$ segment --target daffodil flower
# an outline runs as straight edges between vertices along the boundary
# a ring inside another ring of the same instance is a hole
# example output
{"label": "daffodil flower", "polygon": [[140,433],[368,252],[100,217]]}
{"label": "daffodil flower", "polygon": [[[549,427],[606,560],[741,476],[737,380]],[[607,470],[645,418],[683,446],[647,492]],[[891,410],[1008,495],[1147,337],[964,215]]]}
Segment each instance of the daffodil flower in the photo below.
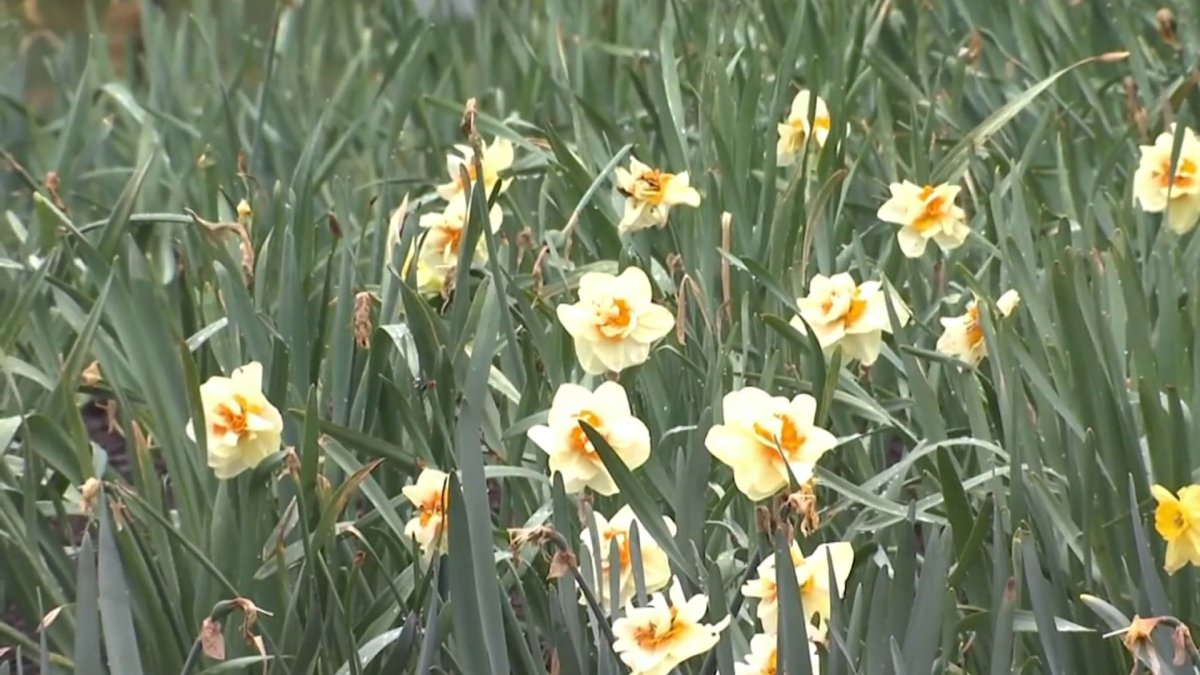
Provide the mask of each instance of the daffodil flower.
{"label": "daffodil flower", "polygon": [[549,468],[552,473],[562,473],[565,491],[569,494],[578,493],[587,487],[604,496],[618,493],[618,488],[580,424],[584,421],[600,434],[630,470],[637,468],[648,459],[650,452],[650,435],[646,425],[632,414],[626,391],[618,382],[602,383],[594,392],[576,384],[562,384],[556,392],[548,416],[548,424],[531,427],[526,435],[549,456]]}
{"label": "daffodil flower", "polygon": [[436,551],[445,552],[448,548],[448,538],[445,533],[449,505],[446,496],[449,474],[436,469],[424,468],[414,485],[401,488],[402,494],[417,508],[417,513],[406,525],[404,531],[405,536],[415,539],[424,554],[429,555]]}
{"label": "daffodil flower", "polygon": [[[805,322],[811,327],[823,349],[831,350],[839,344],[848,358],[859,360],[865,366],[873,365],[881,350],[883,333],[892,331],[883,286],[878,282],[865,282],[858,286],[849,274],[841,273],[830,277],[816,275],[810,283],[808,296],[797,300],[799,317],[793,319],[791,325],[802,333],[806,332]],[[910,316],[907,306],[893,295],[892,302],[899,324],[905,326]]]}
{"label": "daffodil flower", "polygon": [[654,169],[631,157],[629,170],[619,166],[616,170],[617,189],[625,198],[624,214],[618,225],[619,233],[624,234],[652,227],[663,227],[667,221],[670,208],[677,205],[697,207],[702,203],[699,193],[691,187],[688,173],[671,174]]}
{"label": "daffodil flower", "polygon": [[878,209],[877,216],[882,221],[901,225],[897,238],[902,251],[908,258],[916,258],[923,255],[930,239],[944,250],[952,250],[963,245],[970,233],[964,210],[954,203],[961,187],[945,184],[919,186],[908,181],[890,185],[891,197]]}
{"label": "daffodil flower", "polygon": [[1151,492],[1157,503],[1155,511],[1155,530],[1166,540],[1165,569],[1171,575],[1188,564],[1200,566],[1200,485],[1193,484],[1181,488],[1176,496],[1161,485],[1152,485]]}
{"label": "daffodil flower", "polygon": [[[468,207],[466,202],[462,200],[451,201],[441,212],[428,213],[421,216],[418,222],[419,227],[427,231],[421,246],[421,255],[432,268],[447,272],[446,265],[452,268],[456,267],[461,246],[465,235],[468,216]],[[472,258],[472,265],[483,265],[487,260],[487,252],[486,241],[480,236]],[[503,220],[503,213],[499,205],[494,205],[489,212],[489,226],[492,233],[498,232]]]}
{"label": "daffodil flower", "polygon": [[[765,633],[773,635],[778,631],[778,589],[776,571],[776,559],[774,555],[769,555],[760,562],[756,569],[756,577],[747,581],[741,589],[744,597],[757,599],[757,604],[755,611]],[[790,555],[793,569],[803,564],[805,559],[798,545],[793,541],[790,545]]]}
{"label": "daffodil flower", "polygon": [[831,128],[831,119],[825,101],[816,95],[815,109],[811,124],[809,117],[813,94],[807,90],[802,90],[794,97],[787,120],[777,125],[778,137],[776,152],[776,161],[778,166],[788,166],[794,164],[799,154],[811,135],[815,149],[823,148]]}
{"label": "daffodil flower", "polygon": [[718,642],[720,634],[729,624],[731,618],[727,616],[715,624],[702,623],[708,607],[708,597],[702,594],[686,598],[677,579],[670,589],[670,605],[661,593],[655,593],[647,607],[627,607],[625,616],[613,622],[612,631],[615,638],[613,648],[631,671],[631,675],[666,675],[684,661],[709,651]]}
{"label": "daffodil flower", "polygon": [[[437,186],[437,194],[447,202],[466,201],[465,197],[469,188],[477,179],[473,148],[468,145],[461,144],[454,146],[457,152],[447,155],[446,167],[450,182]],[[483,182],[486,193],[485,198],[490,196],[497,183],[501,181],[500,173],[511,168],[514,160],[514,150],[512,142],[507,139],[498,137],[489,145],[484,146],[481,161],[483,172]],[[501,183],[499,190],[501,193],[507,190],[509,183]],[[462,178],[462,170],[466,171],[470,183],[465,183]]]}
{"label": "daffodil flower", "polygon": [[[612,568],[610,558],[610,547],[615,540],[618,548],[618,581],[619,595],[617,605],[623,606],[630,602],[636,592],[636,583],[633,567],[633,548],[631,542],[631,531],[636,523],[639,531],[639,546],[644,583],[649,593],[667,587],[672,577],[669,561],[664,551],[637,518],[630,506],[625,505],[609,520],[598,512],[594,512],[600,547],[601,567],[599,577],[592,586],[598,603],[607,613],[611,608],[610,592]],[[593,560],[591,535],[586,523],[581,536],[582,554]],[[674,536],[675,526],[671,519],[664,517],[664,526]],[[581,597],[580,604],[585,604],[585,600]]]}
{"label": "daffodil flower", "polygon": [[606,371],[615,372],[643,363],[648,359],[651,346],[674,328],[674,317],[669,310],[652,302],[650,280],[640,268],[630,267],[617,276],[595,272],[585,274],[580,278],[579,303],[557,305],[557,317],[573,339],[577,356],[584,371],[589,374],[601,374]]}
{"label": "daffodil flower", "polygon": [[[854,560],[853,546],[847,542],[818,545],[808,557],[800,554],[798,547],[793,542],[791,556],[799,592],[798,600],[803,616],[808,623],[807,632],[811,640],[823,643],[827,630],[827,624],[830,616],[833,596],[842,597]],[[778,630],[779,603],[786,600],[779,597],[775,559],[773,555],[763,561],[756,570],[758,576],[744,585],[741,591],[745,597],[757,599],[756,615],[762,624],[764,632],[774,635]],[[831,562],[835,585],[830,585]]]}
{"label": "daffodil flower", "polygon": [[[214,376],[200,386],[201,405],[203,410],[208,465],[219,479],[230,479],[247,470],[255,467],[266,458],[280,449],[283,420],[278,410],[268,400],[262,391],[262,367],[260,363],[251,362],[235,370],[230,377]],[[185,427],[188,438],[196,442],[194,419]]]}
{"label": "daffodil flower", "polygon": [[[978,300],[973,300],[968,306],[964,315],[940,319],[944,330],[937,343],[936,347],[939,352],[963,361],[973,366],[978,365],[987,354],[987,350],[982,326],[979,315],[980,310]],[[1008,290],[995,303],[1001,317],[1009,317],[1019,304],[1019,294],[1014,290]]]}
{"label": "daffodil flower", "polygon": [[[776,634],[761,633],[753,636],[750,641],[750,651],[745,657],[745,662],[734,663],[734,675],[776,675],[781,672],[777,652],[777,644],[778,638]],[[811,663],[811,672],[815,674],[821,673],[819,656],[816,643],[809,641],[808,645]]]}
{"label": "daffodil flower", "polygon": [[1172,232],[1183,234],[1193,229],[1200,220],[1200,140],[1190,128],[1184,127],[1184,134],[1174,172],[1171,171],[1172,152],[1175,141],[1176,125],[1171,124],[1170,131],[1159,135],[1153,145],[1140,146],[1141,156],[1133,178],[1133,197],[1144,211],[1152,213],[1166,212],[1167,226]]}
{"label": "daffodil flower", "polygon": [[765,391],[754,387],[746,387],[724,395],[722,403],[723,423],[712,426],[705,438],[705,446],[714,457],[731,468],[737,488],[750,499],[756,501],[772,496],[789,485],[789,470],[799,483],[805,483],[812,478],[816,462],[838,443],[835,436],[815,424],[816,400],[808,394],[802,394],[790,400],[780,396],[772,396]]}

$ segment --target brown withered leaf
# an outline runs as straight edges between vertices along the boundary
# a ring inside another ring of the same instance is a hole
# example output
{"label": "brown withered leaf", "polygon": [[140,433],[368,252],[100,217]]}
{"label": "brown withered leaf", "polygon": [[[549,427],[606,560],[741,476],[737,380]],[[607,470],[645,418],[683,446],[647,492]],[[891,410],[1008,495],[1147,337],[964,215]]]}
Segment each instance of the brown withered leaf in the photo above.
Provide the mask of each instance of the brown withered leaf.
{"label": "brown withered leaf", "polygon": [[551,580],[572,574],[578,563],[575,555],[570,551],[563,548],[556,552],[551,560],[548,573],[547,578]]}

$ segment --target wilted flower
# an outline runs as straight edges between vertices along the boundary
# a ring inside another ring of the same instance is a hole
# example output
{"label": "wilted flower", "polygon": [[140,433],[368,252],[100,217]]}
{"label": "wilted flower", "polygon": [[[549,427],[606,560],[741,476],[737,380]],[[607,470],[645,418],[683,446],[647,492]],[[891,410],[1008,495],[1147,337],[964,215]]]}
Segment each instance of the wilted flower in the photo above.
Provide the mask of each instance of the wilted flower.
{"label": "wilted flower", "polygon": [[612,631],[615,638],[613,648],[631,671],[631,675],[665,675],[685,660],[709,651],[719,641],[719,635],[728,625],[731,618],[727,616],[715,624],[700,623],[707,611],[708,599],[703,593],[686,599],[677,579],[670,589],[670,606],[661,593],[655,593],[647,607],[627,607],[626,616],[613,622]]}
{"label": "wilted flower", "polygon": [[[750,642],[750,651],[745,658],[745,663],[734,663],[734,669],[735,675],[775,675],[780,672],[777,654],[777,635],[763,633],[754,635]],[[820,660],[815,642],[808,642],[811,662],[811,673],[820,674]]]}
{"label": "wilted flower", "polygon": [[[200,386],[200,395],[204,418],[208,465],[219,479],[228,479],[256,466],[267,457],[280,449],[283,421],[279,412],[267,399],[262,391],[262,365],[256,361],[235,369],[230,377],[214,376]],[[194,420],[190,420],[185,428],[188,438],[196,442]]]}
{"label": "wilted flower", "polygon": [[[808,557],[803,556],[793,541],[791,555],[799,592],[799,600],[803,615],[808,623],[807,631],[810,639],[820,642],[824,640],[830,615],[833,595],[842,596],[854,559],[853,547],[847,542],[818,545]],[[778,630],[779,603],[775,557],[771,556],[763,560],[757,569],[757,578],[746,582],[742,590],[744,596],[758,599],[756,614],[763,626],[764,633],[775,634]],[[832,562],[835,586],[830,588],[830,558]]]}
{"label": "wilted flower", "polygon": [[[811,327],[822,347],[828,351],[840,344],[847,358],[860,360],[864,366],[872,365],[880,353],[883,333],[891,330],[884,288],[879,282],[865,282],[858,286],[849,274],[841,273],[828,277],[817,275],[811,280],[808,296],[797,300],[799,316],[791,321],[791,325],[802,333],[806,333],[805,322]],[[891,299],[899,325],[904,326],[909,318],[909,310],[894,294]]]}
{"label": "wilted flower", "polygon": [[[459,200],[465,201],[465,195],[468,185],[463,183],[461,173],[465,168],[472,186],[477,179],[473,149],[470,145],[460,144],[455,146],[457,153],[447,155],[446,167],[451,182],[437,186],[437,194],[448,202]],[[514,158],[514,150],[512,142],[504,138],[496,137],[491,144],[484,146],[481,162],[483,170],[483,181],[486,192],[485,198],[491,194],[495,186],[501,179],[499,174],[512,166]],[[508,188],[507,182],[500,185],[500,193]]]}
{"label": "wilted flower", "polygon": [[414,485],[402,487],[402,493],[417,509],[417,514],[405,526],[404,534],[408,537],[414,538],[421,548],[423,553],[428,554],[435,550],[443,552],[448,549],[448,538],[445,534],[448,512],[448,502],[447,495],[449,474],[436,469],[427,468],[422,471]]}
{"label": "wilted flower", "polygon": [[701,201],[699,193],[691,187],[688,172],[672,174],[653,169],[631,156],[629,170],[619,166],[616,170],[617,189],[626,197],[624,214],[618,225],[619,232],[623,234],[652,227],[662,227],[667,221],[670,208],[677,205],[699,206]]}
{"label": "wilted flower", "polygon": [[[960,316],[940,319],[945,330],[938,340],[936,347],[939,352],[959,359],[974,366],[982,361],[987,352],[982,325],[980,321],[978,300],[974,300],[968,305],[966,313]],[[1020,302],[1019,294],[1014,290],[1008,290],[996,302],[996,306],[1002,318],[1010,316]]]}
{"label": "wilted flower", "polygon": [[705,439],[705,446],[715,457],[733,470],[735,483],[740,491],[754,501],[769,497],[789,485],[789,469],[801,485],[812,477],[816,463],[824,453],[836,446],[837,440],[831,433],[815,425],[816,400],[808,394],[802,394],[789,401],[786,397],[772,396],[763,390],[753,387],[747,387],[725,394],[722,404],[723,423],[712,426]]}
{"label": "wilted flower", "polygon": [[815,107],[811,128],[809,121],[809,111],[813,94],[807,90],[802,90],[794,97],[787,120],[777,126],[779,137],[776,150],[777,166],[787,166],[793,164],[811,134],[814,148],[823,148],[831,127],[831,119],[825,102],[820,96],[816,97]]}
{"label": "wilted flower", "polygon": [[902,251],[909,258],[920,257],[925,251],[928,241],[932,239],[944,250],[952,250],[962,245],[970,233],[964,210],[955,204],[955,199],[961,190],[959,186],[944,184],[919,186],[907,180],[901,183],[890,184],[891,197],[878,209],[877,216],[882,221],[902,225],[896,237]]}
{"label": "wilted flower", "polygon": [[1185,128],[1174,173],[1171,172],[1172,150],[1174,146],[1176,125],[1172,124],[1169,132],[1162,133],[1156,139],[1154,145],[1140,146],[1141,156],[1133,178],[1133,196],[1144,211],[1152,213],[1166,212],[1167,226],[1173,233],[1184,234],[1194,228],[1200,219],[1200,140],[1190,128]]}
{"label": "wilted flower", "polygon": [[650,280],[640,268],[630,267],[617,276],[596,272],[585,273],[580,279],[579,303],[557,305],[557,316],[564,327],[573,338],[577,356],[584,371],[590,374],[600,374],[606,371],[619,372],[626,368],[644,363],[648,358],[651,345],[669,333],[674,326],[674,318],[669,310],[652,302]]}
{"label": "wilted flower", "polygon": [[1200,485],[1192,484],[1179,489],[1177,497],[1161,485],[1152,485],[1151,492],[1158,504],[1155,510],[1155,529],[1167,542],[1164,569],[1172,575],[1187,564],[1200,565]]}
{"label": "wilted flower", "polygon": [[[646,591],[651,592],[664,588],[671,580],[671,571],[666,554],[638,519],[630,507],[626,504],[609,520],[598,512],[594,513],[600,545],[601,569],[593,588],[598,602],[604,611],[610,611],[612,603],[609,597],[611,581],[610,549],[613,541],[617,543],[619,568],[618,572],[619,590],[618,605],[625,605],[635,596],[636,588],[632,559],[631,531],[635,523],[638,527],[642,570]],[[585,528],[581,535],[583,550],[581,555],[593,559],[591,535],[585,524]],[[675,526],[671,519],[663,517],[667,531],[674,535]]]}
{"label": "wilted flower", "polygon": [[609,381],[602,384],[593,392],[578,384],[562,384],[556,392],[549,412],[547,425],[536,425],[527,432],[529,438],[549,455],[549,470],[562,474],[566,493],[577,493],[587,487],[603,495],[618,493],[618,488],[580,424],[585,421],[599,433],[628,468],[635,469],[648,459],[650,452],[650,435],[646,425],[632,414],[625,389],[618,383]]}
{"label": "wilted flower", "polygon": [[[466,225],[468,214],[468,206],[464,200],[456,200],[449,203],[442,212],[428,213],[421,216],[418,222],[419,226],[427,231],[421,245],[421,258],[428,264],[430,268],[443,274],[456,267],[463,238],[466,233]],[[489,212],[489,226],[493,233],[498,231],[504,218],[500,205],[494,205]],[[472,265],[480,265],[486,262],[488,254],[485,239],[480,236],[472,260]]]}

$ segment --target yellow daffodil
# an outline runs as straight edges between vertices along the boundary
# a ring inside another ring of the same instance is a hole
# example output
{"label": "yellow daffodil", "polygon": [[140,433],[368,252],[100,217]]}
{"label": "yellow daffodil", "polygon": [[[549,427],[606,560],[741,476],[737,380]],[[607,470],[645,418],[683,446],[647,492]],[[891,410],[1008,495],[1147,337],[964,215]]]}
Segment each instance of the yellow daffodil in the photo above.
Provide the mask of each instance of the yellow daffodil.
{"label": "yellow daffodil", "polygon": [[1200,219],[1200,140],[1190,128],[1184,127],[1184,135],[1173,175],[1171,171],[1172,151],[1174,146],[1176,126],[1172,123],[1170,131],[1159,135],[1153,145],[1141,146],[1141,157],[1133,178],[1133,190],[1134,198],[1144,211],[1152,213],[1166,212],[1167,226],[1173,233],[1182,234],[1194,228]]}
{"label": "yellow daffodil", "polygon": [[[987,354],[983,330],[979,315],[980,308],[976,299],[968,305],[966,313],[960,316],[943,318],[941,322],[944,328],[943,334],[939,337],[936,347],[939,352],[959,359],[973,366],[978,365]],[[1009,317],[1020,302],[1019,294],[1014,290],[1008,290],[995,303],[1001,317]]]}
{"label": "yellow daffodil", "polygon": [[646,425],[632,414],[625,389],[619,383],[610,381],[602,384],[593,392],[578,384],[562,384],[556,392],[548,416],[548,425],[535,425],[527,431],[528,438],[549,455],[549,470],[562,474],[566,493],[577,493],[588,487],[603,496],[618,493],[618,488],[580,424],[586,422],[600,433],[629,469],[636,469],[648,459],[650,452],[650,435]]}
{"label": "yellow daffodil", "polygon": [[[762,633],[752,636],[750,643],[750,652],[746,655],[744,663],[734,663],[734,675],[776,675],[782,672],[779,668],[779,661],[777,657],[777,635]],[[810,641],[808,644],[811,662],[811,672],[817,674],[821,673],[819,656],[816,644]]]}
{"label": "yellow daffodil", "polygon": [[[774,635],[778,629],[778,593],[775,555],[769,555],[761,561],[756,569],[756,578],[747,581],[742,588],[742,592],[745,597],[757,599],[756,615],[762,625],[764,632]],[[790,551],[793,567],[797,567],[804,563],[804,557],[796,542],[791,542]]]}
{"label": "yellow daffodil", "polygon": [[[465,168],[472,186],[477,179],[473,147],[462,144],[454,146],[457,152],[447,155],[446,167],[451,181],[437,187],[437,194],[449,203],[458,200],[464,201],[468,185],[462,181],[462,172]],[[514,160],[514,150],[512,142],[507,139],[496,137],[491,144],[484,146],[481,161],[483,172],[483,181],[487,194],[485,198],[490,196],[497,182],[501,181],[500,173],[510,168]],[[508,183],[501,183],[500,192],[507,190]]]}
{"label": "yellow daffodil", "polygon": [[410,267],[415,259],[417,267],[415,280],[417,292],[424,296],[435,296],[444,292],[447,272],[456,269],[456,258],[449,258],[444,255],[439,256],[430,254],[417,256],[415,250],[410,248],[401,271],[402,278],[407,279]]}
{"label": "yellow daffodil", "polygon": [[712,426],[705,439],[705,445],[714,457],[732,469],[736,486],[750,499],[756,501],[772,496],[789,485],[789,469],[799,484],[804,484],[812,478],[816,463],[824,453],[836,446],[837,440],[830,432],[815,425],[816,400],[808,394],[801,394],[790,400],[781,396],[772,396],[762,389],[747,387],[725,394],[722,403],[723,423]]}
{"label": "yellow daffodil", "polygon": [[[817,642],[823,642],[827,631],[827,624],[831,614],[832,596],[842,597],[854,560],[853,546],[847,542],[818,545],[795,570],[804,617],[809,623],[808,634],[811,639]],[[830,566],[831,562],[835,586],[830,586]]]}
{"label": "yellow daffodil", "polygon": [[951,250],[963,245],[970,233],[964,210],[954,203],[961,187],[945,184],[919,186],[907,180],[901,183],[893,183],[890,187],[891,197],[878,209],[877,216],[882,221],[901,225],[897,239],[903,254],[910,258],[916,258],[924,254],[929,240],[933,240],[942,250]]}
{"label": "yellow daffodil", "polygon": [[631,157],[629,170],[619,166],[616,170],[617,189],[626,197],[623,217],[618,225],[619,232],[623,234],[653,227],[661,227],[666,224],[671,206],[682,205],[698,207],[701,201],[699,193],[691,187],[688,173],[671,174],[654,169]]}
{"label": "yellow daffodil", "polygon": [[[853,547],[847,542],[838,542],[831,544],[820,544],[808,557],[801,555],[798,548],[793,542],[791,555],[799,591],[799,600],[803,615],[809,623],[807,630],[810,639],[820,642],[824,640],[831,611],[832,595],[842,596],[854,560]],[[743,596],[758,599],[756,614],[762,624],[764,632],[772,635],[778,631],[779,603],[775,557],[771,556],[763,560],[757,568],[757,578],[746,582],[742,589]],[[830,560],[832,560],[834,587],[829,586]]]}
{"label": "yellow daffodil", "polygon": [[1192,484],[1179,489],[1177,497],[1160,485],[1151,486],[1151,492],[1157,503],[1155,511],[1155,528],[1166,542],[1165,569],[1171,575],[1188,564],[1200,566],[1200,485]]}
{"label": "yellow daffodil", "polygon": [[[849,274],[841,273],[830,277],[818,275],[811,280],[808,296],[797,300],[799,317],[793,319],[791,325],[802,333],[806,333],[805,322],[811,327],[822,347],[829,351],[840,344],[846,357],[859,360],[865,366],[872,366],[881,351],[883,332],[892,332],[883,287],[879,282],[865,282],[857,286]],[[900,325],[906,324],[909,318],[908,308],[894,294],[891,300]]]}
{"label": "yellow daffodil", "polygon": [[449,475],[436,469],[424,468],[414,485],[402,487],[402,494],[417,508],[417,513],[405,526],[404,534],[416,540],[423,552],[428,555],[434,551],[445,552],[448,548],[448,538],[445,533],[448,513],[448,503],[446,493]]}
{"label": "yellow daffodil", "polygon": [[787,120],[777,126],[779,137],[777,142],[776,157],[778,166],[788,166],[794,163],[811,134],[814,148],[819,149],[823,147],[831,127],[831,119],[825,102],[820,96],[816,97],[814,114],[810,127],[809,112],[813,94],[807,90],[802,90],[794,97]]}
{"label": "yellow daffodil", "polygon": [[731,619],[727,616],[715,624],[701,623],[708,608],[708,598],[702,594],[686,598],[677,579],[670,589],[670,605],[661,593],[655,593],[647,607],[627,607],[625,616],[613,622],[612,631],[615,638],[613,648],[631,671],[631,675],[666,675],[678,665],[691,658],[709,651],[719,640],[719,635],[728,625]]}
{"label": "yellow daffodil", "polygon": [[[267,399],[262,391],[262,366],[255,361],[234,370],[230,377],[214,376],[200,386],[200,395],[204,418],[208,465],[219,479],[229,479],[256,466],[266,458],[280,449],[283,421],[279,412]],[[187,423],[186,434],[191,440],[196,441],[194,419]]]}
{"label": "yellow daffodil", "polygon": [[[418,226],[427,231],[421,246],[421,255],[433,269],[438,269],[444,273],[450,271],[444,267],[448,264],[450,269],[456,267],[463,238],[466,233],[468,206],[464,200],[456,200],[449,203],[441,212],[423,214],[418,221]],[[481,265],[487,261],[487,253],[486,240],[481,236],[477,243],[472,261],[473,265]],[[498,232],[503,219],[503,214],[499,205],[494,205],[489,213],[489,227],[493,233]]]}
{"label": "yellow daffodil", "polygon": [[595,272],[586,273],[580,278],[579,303],[557,305],[557,317],[573,339],[577,356],[584,371],[590,374],[600,374],[606,371],[616,372],[645,362],[648,358],[651,345],[674,329],[674,317],[669,310],[652,302],[650,280],[640,268],[630,267],[617,276]]}
{"label": "yellow daffodil", "polygon": [[[644,582],[648,592],[659,590],[667,586],[672,577],[669,561],[664,551],[640,522],[630,507],[626,504],[609,520],[598,512],[594,513],[600,546],[601,568],[599,577],[592,586],[598,602],[604,611],[610,611],[612,603],[609,598],[611,582],[611,571],[610,550],[614,540],[618,547],[618,574],[619,596],[616,603],[624,607],[636,594],[636,583],[632,562],[631,529],[637,523],[639,535],[639,546]],[[580,534],[583,548],[581,555],[588,556],[588,560],[594,560],[591,537],[588,524],[584,522],[584,531]],[[664,526],[674,536],[675,526],[671,519],[664,517]],[[581,597],[580,604],[586,603]]]}

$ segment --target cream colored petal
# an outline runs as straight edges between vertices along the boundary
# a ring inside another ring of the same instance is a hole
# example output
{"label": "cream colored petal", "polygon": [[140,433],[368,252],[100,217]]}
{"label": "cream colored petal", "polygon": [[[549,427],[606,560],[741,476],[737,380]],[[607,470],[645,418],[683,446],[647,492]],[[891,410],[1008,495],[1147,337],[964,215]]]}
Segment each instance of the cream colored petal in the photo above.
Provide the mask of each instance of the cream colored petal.
{"label": "cream colored petal", "polygon": [[576,338],[574,344],[577,358],[583,371],[590,375],[600,375],[607,371],[607,366],[597,353],[595,347],[596,343],[592,341]]}
{"label": "cream colored petal", "polygon": [[647,307],[638,315],[636,326],[630,335],[631,339],[647,343],[654,342],[664,337],[675,328],[675,317],[670,311],[660,305],[652,304]]}
{"label": "cream colored petal", "polygon": [[591,311],[579,305],[561,304],[556,307],[557,317],[567,332],[574,337],[589,335],[594,332],[595,322],[595,316]]}
{"label": "cream colored petal", "polygon": [[906,257],[913,258],[919,258],[924,254],[928,241],[923,235],[912,228],[904,227],[897,232],[897,240],[902,252]]}
{"label": "cream colored petal", "polygon": [[1200,197],[1194,196],[1180,197],[1171,199],[1166,208],[1166,221],[1168,229],[1174,233],[1180,235],[1185,234],[1195,228],[1200,218]]}
{"label": "cream colored petal", "polygon": [[635,179],[650,170],[650,167],[640,161],[635,157],[631,155],[630,158],[630,172]]}
{"label": "cream colored petal", "polygon": [[258,362],[250,362],[239,368],[234,370],[230,378],[234,386],[242,390],[261,391],[262,385],[262,365]]}
{"label": "cream colored petal", "polygon": [[653,205],[629,197],[625,202],[623,215],[618,224],[618,233],[626,234],[649,228],[657,224],[657,220]]}
{"label": "cream colored petal", "polygon": [[498,172],[509,169],[512,165],[514,161],[514,147],[512,142],[508,138],[497,137],[489,147],[485,150],[484,157],[489,169]]}

